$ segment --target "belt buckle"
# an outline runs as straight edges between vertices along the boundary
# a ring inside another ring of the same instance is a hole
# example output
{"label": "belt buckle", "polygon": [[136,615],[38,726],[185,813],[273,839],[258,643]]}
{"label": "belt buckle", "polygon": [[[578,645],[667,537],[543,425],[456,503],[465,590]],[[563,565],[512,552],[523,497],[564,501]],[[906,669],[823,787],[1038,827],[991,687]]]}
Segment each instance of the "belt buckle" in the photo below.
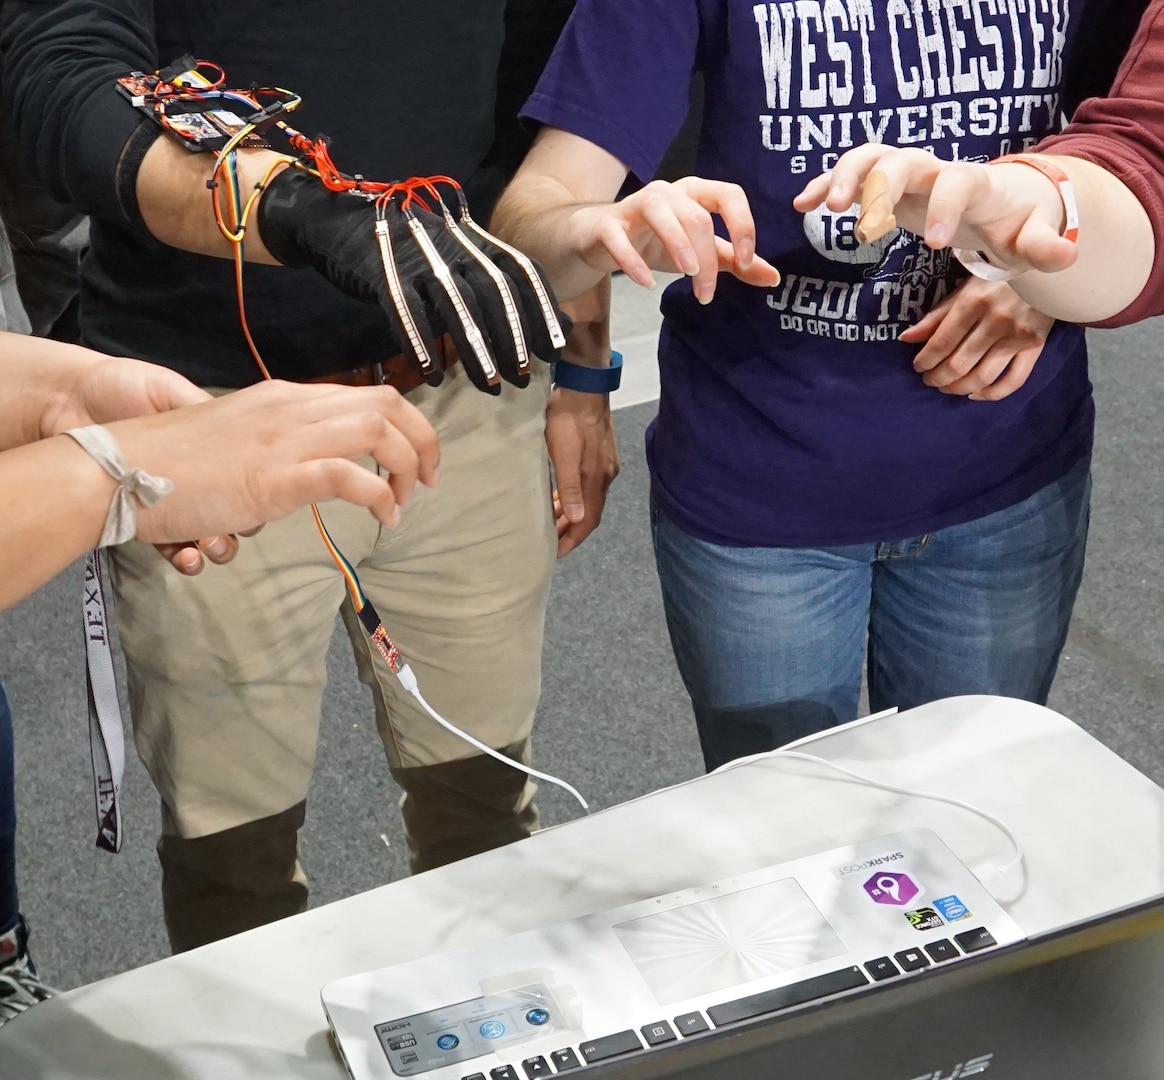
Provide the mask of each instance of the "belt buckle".
{"label": "belt buckle", "polygon": [[383,363],[379,362],[375,362],[371,364],[372,385],[381,386],[387,384]]}

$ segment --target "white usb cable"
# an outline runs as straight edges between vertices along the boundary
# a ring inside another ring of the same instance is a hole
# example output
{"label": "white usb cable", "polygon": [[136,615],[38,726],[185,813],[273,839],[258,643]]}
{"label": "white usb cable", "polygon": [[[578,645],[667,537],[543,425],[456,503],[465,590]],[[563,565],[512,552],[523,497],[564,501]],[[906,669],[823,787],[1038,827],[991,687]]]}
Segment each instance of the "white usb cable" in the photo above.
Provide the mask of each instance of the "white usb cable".
{"label": "white usb cable", "polygon": [[447,720],[431,707],[420,692],[417,680],[409,665],[403,663],[396,672],[396,676],[406,691],[412,695],[428,715],[443,727],[477,749],[501,763],[526,774],[531,777],[543,780],[566,791],[575,798],[588,815],[590,811],[588,803],[578,790],[565,781],[527,766],[493,749]]}
{"label": "white usb cable", "polygon": [[[799,759],[826,766],[860,783],[897,794],[945,803],[967,811],[988,821],[1005,834],[1014,849],[1014,857],[1006,864],[984,863],[971,868],[971,872],[987,888],[1024,862],[1025,857],[1021,844],[1010,827],[999,817],[969,802],[933,792],[905,787],[878,780],[856,772],[826,758],[798,751],[793,748],[817,739],[836,730],[831,728],[828,732],[816,733],[781,748],[728,762],[713,771],[713,775],[748,762],[777,757]],[[896,711],[890,711],[865,718],[857,723],[865,723]]]}

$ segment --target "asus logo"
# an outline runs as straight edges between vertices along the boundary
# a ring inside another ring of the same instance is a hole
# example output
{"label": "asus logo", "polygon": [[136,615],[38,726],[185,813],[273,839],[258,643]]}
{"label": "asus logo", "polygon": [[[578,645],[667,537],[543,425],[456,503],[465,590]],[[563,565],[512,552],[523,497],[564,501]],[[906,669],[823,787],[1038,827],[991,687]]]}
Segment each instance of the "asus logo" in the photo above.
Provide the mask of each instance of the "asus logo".
{"label": "asus logo", "polygon": [[981,1075],[989,1068],[994,1054],[987,1054],[973,1059],[963,1064],[956,1065],[950,1073],[939,1071],[923,1074],[911,1080],[962,1080],[966,1078]]}

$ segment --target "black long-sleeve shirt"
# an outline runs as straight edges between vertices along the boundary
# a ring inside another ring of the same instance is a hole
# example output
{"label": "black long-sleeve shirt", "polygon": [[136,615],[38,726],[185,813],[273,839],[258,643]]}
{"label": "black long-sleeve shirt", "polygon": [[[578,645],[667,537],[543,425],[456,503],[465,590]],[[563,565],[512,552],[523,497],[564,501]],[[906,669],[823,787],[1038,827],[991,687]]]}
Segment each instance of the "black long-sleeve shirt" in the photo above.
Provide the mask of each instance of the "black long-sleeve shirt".
{"label": "black long-sleeve shirt", "polygon": [[[514,125],[518,100],[537,73],[570,6],[565,0],[344,0],[155,0],[6,0],[0,13],[0,43],[5,55],[5,89],[23,152],[52,193],[93,215],[92,247],[83,267],[80,320],[85,342],[99,350],[162,362],[204,385],[242,386],[259,377],[239,327],[231,263],[171,248],[144,234],[118,186],[118,170],[127,146],[140,141],[143,118],[115,90],[115,79],[132,70],[152,71],[187,53],[222,64],[231,83],[288,86],[305,99],[291,121],[307,134],[328,133],[340,168],[378,179],[399,179],[418,174],[447,174],[463,182],[478,218],[486,218],[522,143]],[[346,297],[313,270],[248,265],[245,274],[247,311],[252,331],[274,374],[295,379],[366,364],[396,351],[386,320],[376,309]]]}

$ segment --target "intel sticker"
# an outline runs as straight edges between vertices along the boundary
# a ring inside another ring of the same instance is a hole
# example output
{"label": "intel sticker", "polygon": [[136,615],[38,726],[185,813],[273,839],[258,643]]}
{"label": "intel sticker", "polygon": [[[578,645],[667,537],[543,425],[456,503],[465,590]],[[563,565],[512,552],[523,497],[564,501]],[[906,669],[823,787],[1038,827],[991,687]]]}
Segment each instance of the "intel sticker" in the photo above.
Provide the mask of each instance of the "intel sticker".
{"label": "intel sticker", "polygon": [[955,922],[968,918],[973,914],[969,910],[956,895],[950,895],[933,901],[933,905],[941,914],[947,922]]}

